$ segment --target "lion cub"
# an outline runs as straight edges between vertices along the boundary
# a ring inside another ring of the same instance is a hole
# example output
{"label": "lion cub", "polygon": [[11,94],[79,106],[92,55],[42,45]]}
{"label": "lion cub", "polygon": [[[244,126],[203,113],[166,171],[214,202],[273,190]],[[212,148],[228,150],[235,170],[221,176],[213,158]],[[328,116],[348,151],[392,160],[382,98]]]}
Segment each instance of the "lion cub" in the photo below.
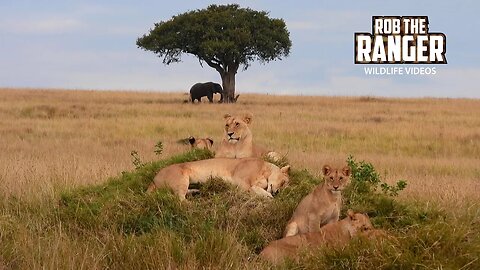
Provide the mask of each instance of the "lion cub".
{"label": "lion cub", "polygon": [[276,265],[282,262],[287,258],[296,259],[300,249],[305,247],[312,248],[319,247],[324,245],[335,246],[343,245],[347,244],[350,239],[360,233],[366,232],[374,228],[373,227],[368,217],[368,216],[348,210],[347,217],[339,221],[325,225],[318,232],[314,232],[286,237],[272,242],[261,251],[260,256]]}
{"label": "lion cub", "polygon": [[314,232],[319,230],[321,226],[329,223],[338,221],[342,201],[341,192],[349,182],[350,173],[350,169],[347,165],[341,170],[332,168],[328,165],[325,165],[322,169],[324,177],[324,183],[316,187],[313,192],[304,197],[297,207],[286,227],[284,233],[284,237],[291,236],[301,233]]}

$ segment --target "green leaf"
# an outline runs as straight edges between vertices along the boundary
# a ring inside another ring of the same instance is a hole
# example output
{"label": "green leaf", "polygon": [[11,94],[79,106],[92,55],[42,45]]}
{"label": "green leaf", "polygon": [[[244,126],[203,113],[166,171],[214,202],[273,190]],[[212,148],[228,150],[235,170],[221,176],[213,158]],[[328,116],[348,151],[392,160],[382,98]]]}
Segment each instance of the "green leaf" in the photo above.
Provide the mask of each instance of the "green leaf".
{"label": "green leaf", "polygon": [[164,64],[179,62],[183,53],[193,54],[198,57],[200,61],[205,63],[221,72],[236,71],[241,64],[246,70],[251,63],[257,60],[263,63],[289,56],[291,45],[289,34],[285,22],[281,19],[273,19],[268,17],[268,13],[264,11],[256,11],[249,8],[242,8],[233,3],[232,5],[211,5],[205,9],[201,9],[187,12],[174,16],[169,20],[156,23],[154,28],[137,40],[137,46],[145,50],[153,52],[163,59]]}

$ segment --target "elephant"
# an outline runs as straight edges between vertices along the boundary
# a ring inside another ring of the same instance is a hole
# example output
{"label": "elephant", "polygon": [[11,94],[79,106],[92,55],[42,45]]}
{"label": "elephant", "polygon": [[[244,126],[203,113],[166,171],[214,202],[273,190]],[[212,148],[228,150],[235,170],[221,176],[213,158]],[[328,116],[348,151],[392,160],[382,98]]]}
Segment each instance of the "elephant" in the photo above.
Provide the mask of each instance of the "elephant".
{"label": "elephant", "polygon": [[195,100],[198,100],[198,102],[201,102],[201,98],[206,95],[208,99],[211,104],[213,101],[213,94],[218,93],[222,96],[221,97],[220,102],[223,101],[223,90],[221,85],[217,83],[209,82],[205,82],[207,83],[197,83],[192,86],[190,90],[191,101],[193,104]]}

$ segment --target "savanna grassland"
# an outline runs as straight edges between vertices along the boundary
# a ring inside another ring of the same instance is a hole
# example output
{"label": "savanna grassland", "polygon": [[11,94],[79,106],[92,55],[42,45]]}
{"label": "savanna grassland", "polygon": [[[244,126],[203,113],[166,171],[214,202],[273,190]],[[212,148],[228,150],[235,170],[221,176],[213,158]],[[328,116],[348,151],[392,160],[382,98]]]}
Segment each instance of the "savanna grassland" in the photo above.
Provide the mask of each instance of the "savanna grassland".
{"label": "savanna grassland", "polygon": [[[299,199],[318,182],[321,167],[325,164],[343,165],[349,155],[373,164],[384,181],[390,183],[405,179],[408,185],[394,201],[421,210],[415,215],[429,221],[423,227],[414,221],[386,221],[379,219],[375,222],[390,230],[400,243],[396,250],[391,243],[381,247],[370,247],[371,252],[356,253],[355,245],[346,251],[309,259],[291,267],[314,268],[318,260],[337,263],[336,268],[413,268],[476,269],[479,265],[480,243],[478,226],[480,222],[480,100],[456,99],[403,99],[360,97],[313,97],[242,94],[237,105],[184,103],[188,96],[181,93],[159,93],[1,89],[0,97],[0,268],[33,269],[176,268],[264,268],[269,267],[255,255],[267,241],[277,238]],[[141,194],[144,182],[167,163],[206,157],[183,155],[190,148],[176,142],[189,136],[210,137],[217,143],[221,140],[223,128],[223,113],[248,112],[254,115],[252,126],[255,141],[285,155],[295,170],[293,178],[302,189],[295,193],[295,189],[280,194],[279,202],[271,205],[246,194],[238,195],[227,187],[224,193],[195,199],[190,205],[183,205],[161,192],[153,197]],[[130,154],[134,149],[146,165],[136,170]],[[154,145],[160,141],[163,145],[163,153],[159,156],[154,153]],[[386,220],[395,219],[400,211],[393,206]],[[238,208],[235,217],[229,215],[230,208]],[[335,260],[331,256],[345,256],[345,261]],[[410,232],[416,234],[417,240],[406,237]],[[117,216],[123,211],[133,216]],[[300,179],[307,179],[304,187]],[[424,218],[428,215],[442,218]]]}

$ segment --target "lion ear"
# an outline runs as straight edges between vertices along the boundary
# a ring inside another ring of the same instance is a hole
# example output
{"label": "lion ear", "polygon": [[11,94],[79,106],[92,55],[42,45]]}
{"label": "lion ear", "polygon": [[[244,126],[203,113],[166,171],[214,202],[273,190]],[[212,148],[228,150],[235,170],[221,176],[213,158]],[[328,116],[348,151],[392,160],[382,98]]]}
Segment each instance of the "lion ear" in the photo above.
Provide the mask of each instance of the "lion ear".
{"label": "lion ear", "polygon": [[227,112],[224,116],[224,118],[225,120],[231,117],[232,116],[228,113]]}
{"label": "lion ear", "polygon": [[342,173],[346,176],[350,176],[351,172],[351,171],[350,167],[346,166],[342,169]]}
{"label": "lion ear", "polygon": [[285,166],[280,169],[282,173],[287,174],[290,172],[290,165],[286,165],[288,166]]}
{"label": "lion ear", "polygon": [[348,209],[347,212],[348,217],[352,220],[355,220],[355,215],[353,211],[354,210]]}
{"label": "lion ear", "polygon": [[190,145],[192,145],[193,146],[196,140],[193,136],[191,136],[188,138]]}
{"label": "lion ear", "polygon": [[214,142],[211,138],[206,138],[206,140],[208,140],[211,144],[212,146]]}
{"label": "lion ear", "polygon": [[324,174],[325,176],[330,174],[332,170],[330,166],[328,165],[324,165],[322,169],[323,176]]}
{"label": "lion ear", "polygon": [[251,113],[246,113],[245,115],[244,113],[243,120],[246,124],[250,124],[252,120],[253,116]]}

